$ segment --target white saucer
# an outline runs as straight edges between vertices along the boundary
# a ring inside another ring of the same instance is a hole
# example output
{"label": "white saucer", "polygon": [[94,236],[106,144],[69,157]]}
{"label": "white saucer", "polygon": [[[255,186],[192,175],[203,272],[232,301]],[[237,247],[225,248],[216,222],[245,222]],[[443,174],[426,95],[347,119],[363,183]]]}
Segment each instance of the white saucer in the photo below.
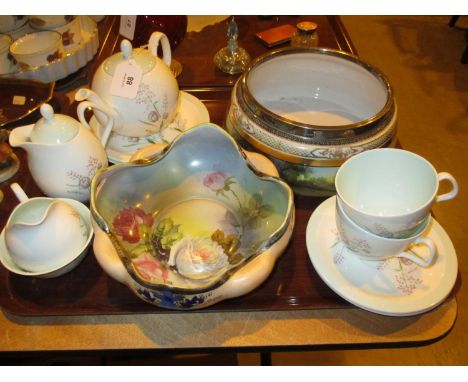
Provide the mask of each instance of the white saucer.
{"label": "white saucer", "polygon": [[[134,152],[141,148],[149,145],[153,143],[170,143],[180,132],[185,131],[201,123],[210,122],[209,114],[205,105],[196,97],[184,91],[180,91],[180,105],[174,121],[163,133],[155,134],[149,137],[137,138],[125,137],[120,135],[112,134],[106,147],[106,151],[110,162],[115,163],[129,162],[130,158]],[[98,120],[93,116],[89,123],[93,131],[99,131],[100,128]],[[122,145],[122,150],[117,150],[118,144]]]}
{"label": "white saucer", "polygon": [[435,262],[430,268],[422,268],[405,259],[394,258],[383,261],[363,261],[350,252],[341,241],[335,223],[335,196],[323,202],[313,213],[309,220],[306,231],[306,238],[307,248],[312,264],[323,281],[336,293],[346,300],[357,306],[372,312],[392,316],[407,316],[419,314],[431,310],[444,301],[451,291],[456,281],[458,268],[456,253],[450,238],[438,222],[434,219],[425,234],[433,240],[438,250],[438,254]]}

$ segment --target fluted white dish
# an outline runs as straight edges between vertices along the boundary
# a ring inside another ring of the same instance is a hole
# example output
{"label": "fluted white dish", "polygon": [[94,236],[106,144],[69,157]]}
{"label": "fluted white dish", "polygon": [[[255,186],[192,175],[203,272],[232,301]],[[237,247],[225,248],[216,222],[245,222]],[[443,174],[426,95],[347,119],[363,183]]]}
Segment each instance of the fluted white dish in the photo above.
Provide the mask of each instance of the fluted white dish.
{"label": "fluted white dish", "polygon": [[81,26],[81,30],[82,36],[80,44],[76,48],[65,53],[63,57],[48,64],[20,70],[4,76],[11,78],[26,79],[30,79],[42,82],[48,83],[60,80],[77,71],[88,63],[94,56],[97,52],[99,45],[98,29],[96,24],[93,19],[88,16],[78,16]]}

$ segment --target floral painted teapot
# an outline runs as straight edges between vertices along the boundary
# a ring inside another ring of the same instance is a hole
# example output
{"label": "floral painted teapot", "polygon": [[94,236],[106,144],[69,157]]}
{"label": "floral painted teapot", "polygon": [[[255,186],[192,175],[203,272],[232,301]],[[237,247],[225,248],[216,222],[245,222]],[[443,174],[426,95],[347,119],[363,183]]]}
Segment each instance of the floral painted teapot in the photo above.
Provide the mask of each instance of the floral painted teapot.
{"label": "floral painted teapot", "polygon": [[[162,32],[155,32],[151,35],[148,45],[148,49],[142,48],[132,49],[131,43],[127,40],[123,40],[120,46],[121,52],[107,58],[97,70],[93,79],[91,89],[79,89],[75,96],[76,101],[84,101],[79,104],[77,111],[79,119],[83,125],[87,125],[84,113],[88,107],[93,108],[95,117],[102,127],[110,117],[114,122],[113,133],[130,137],[144,137],[157,133],[168,125],[174,118],[176,114],[179,100],[179,91],[178,84],[170,68],[171,60],[171,52],[168,38]],[[157,52],[161,42],[163,57],[158,59]]]}
{"label": "floral painted teapot", "polygon": [[[96,136],[73,118],[62,114],[54,114],[53,108],[48,104],[43,104],[40,109],[42,117],[36,124],[18,127],[12,130],[9,137],[9,142],[12,147],[21,147],[27,152],[29,169],[34,180],[44,194],[50,197],[58,197],[74,199],[83,202],[88,201],[90,196],[90,186],[92,178],[98,170],[108,166],[107,156],[102,144]],[[109,120],[109,126],[113,123]]]}

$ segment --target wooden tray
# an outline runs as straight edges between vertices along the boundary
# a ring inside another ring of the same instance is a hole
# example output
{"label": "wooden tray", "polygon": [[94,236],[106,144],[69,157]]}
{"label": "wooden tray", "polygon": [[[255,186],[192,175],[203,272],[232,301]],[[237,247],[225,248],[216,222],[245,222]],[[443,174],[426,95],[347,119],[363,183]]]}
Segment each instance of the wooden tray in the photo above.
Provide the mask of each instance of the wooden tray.
{"label": "wooden tray", "polygon": [[[0,265],[0,306],[13,314],[22,315],[66,315],[167,312],[172,312],[140,301],[125,285],[115,281],[105,274],[96,261],[91,248],[85,260],[72,272],[55,279],[45,279],[31,278],[12,274]],[[228,310],[233,311],[303,309],[332,308],[350,306],[347,302],[336,295],[320,278],[311,265],[306,248],[305,233],[308,220],[312,212],[324,199],[296,197],[296,224],[292,239],[287,249],[278,261],[272,273],[265,283],[249,294],[232,300],[226,300],[202,311]],[[15,150],[21,162],[19,173],[1,186],[5,196],[0,206],[0,227],[4,227],[9,215],[18,202],[8,186],[13,182],[18,182],[30,197],[43,195],[33,180],[28,170],[26,153],[20,149]],[[221,90],[200,89],[190,92],[203,101],[209,110],[212,122],[222,125],[231,91]],[[72,115],[77,104],[63,105],[63,111]]]}
{"label": "wooden tray", "polygon": [[[55,279],[40,279],[24,277],[12,274],[0,265],[0,306],[13,314],[31,316],[136,313],[168,313],[172,312],[145,303],[132,294],[127,287],[113,280],[102,271],[91,250],[83,262],[70,273]],[[336,295],[320,278],[311,265],[306,249],[305,234],[306,226],[311,213],[325,199],[313,198],[296,198],[296,224],[293,237],[287,249],[278,261],[270,277],[258,288],[249,294],[236,299],[223,301],[202,311],[236,311],[337,308],[351,305]],[[183,41],[174,51],[174,56],[183,66],[183,71],[178,79],[181,89],[188,91],[202,100],[209,110],[211,121],[223,127],[232,87],[238,76],[228,76],[213,68],[212,59],[217,50],[225,45],[226,23],[208,26],[200,32],[187,33]],[[260,18],[256,16],[238,16],[239,42],[254,58],[269,50],[255,40],[255,33],[279,25],[288,23],[293,24],[308,19],[318,23],[320,27],[320,45],[349,52],[356,53],[338,17],[330,16],[282,16],[267,18]],[[95,57],[86,67],[56,84],[54,98],[50,101],[56,112],[70,115],[76,118],[76,103],[71,103],[67,93],[78,87],[88,84],[96,69],[105,58],[118,51],[121,38],[118,34],[119,18],[115,16],[107,16],[99,25],[99,39],[102,43]],[[4,226],[17,201],[8,186],[13,182],[19,182],[30,197],[43,196],[28,171],[26,153],[20,149],[14,149],[21,162],[19,172],[7,182],[0,184],[5,196],[0,205],[0,228]],[[34,122],[39,118],[35,115],[8,126],[9,128]]]}

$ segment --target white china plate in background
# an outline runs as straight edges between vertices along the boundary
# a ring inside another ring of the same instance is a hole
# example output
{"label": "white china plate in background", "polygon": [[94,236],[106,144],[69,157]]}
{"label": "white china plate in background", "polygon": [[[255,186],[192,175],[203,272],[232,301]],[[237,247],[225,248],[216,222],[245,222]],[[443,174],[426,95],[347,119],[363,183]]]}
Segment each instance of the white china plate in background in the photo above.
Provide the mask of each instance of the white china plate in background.
{"label": "white china plate in background", "polygon": [[[210,122],[210,118],[209,113],[205,105],[196,97],[184,91],[180,91],[180,104],[175,118],[177,118],[182,122],[179,128],[184,131],[188,130],[193,127],[201,123]],[[113,163],[118,163],[129,162],[132,155],[135,152],[139,149],[152,143],[141,144],[142,138],[139,143],[134,146],[134,150],[125,149],[125,151],[119,151],[109,147],[108,143],[106,150],[109,161]],[[93,131],[97,131],[100,129],[98,120],[93,116],[90,121],[90,125]],[[156,138],[153,143],[168,143]],[[175,135],[170,137],[169,142],[171,142],[175,137]]]}
{"label": "white china plate in background", "polygon": [[444,301],[451,291],[456,281],[458,269],[456,253],[453,244],[445,231],[438,222],[434,219],[424,235],[430,237],[434,242],[438,251],[435,263],[427,268],[420,267],[408,260],[399,258],[393,258],[383,261],[369,261],[361,260],[348,250],[340,239],[335,222],[335,195],[325,201],[314,211],[309,220],[306,231],[306,243],[310,259],[316,271],[326,284],[336,293],[349,302],[361,308],[375,313],[392,316],[409,316],[419,314],[431,310]]}

